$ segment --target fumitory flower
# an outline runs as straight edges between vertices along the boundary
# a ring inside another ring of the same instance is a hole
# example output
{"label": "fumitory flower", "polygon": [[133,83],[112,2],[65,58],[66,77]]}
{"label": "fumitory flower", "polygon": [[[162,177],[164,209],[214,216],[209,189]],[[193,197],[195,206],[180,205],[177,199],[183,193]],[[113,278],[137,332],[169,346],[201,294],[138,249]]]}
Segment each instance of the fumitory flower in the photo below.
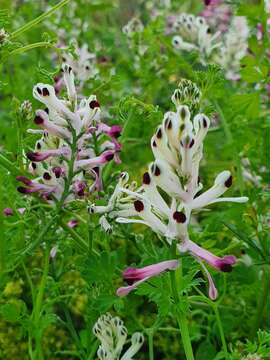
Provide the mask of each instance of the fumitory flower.
{"label": "fumitory flower", "polygon": [[[203,185],[199,176],[199,167],[203,154],[203,142],[210,126],[210,119],[203,113],[192,114],[189,106],[182,104],[181,92],[178,88],[172,96],[172,100],[176,107],[176,112],[170,111],[165,114],[162,122],[158,127],[151,140],[151,146],[154,157],[154,161],[149,165],[142,178],[142,183],[138,187],[135,182],[128,184],[129,177],[127,173],[122,173],[107,205],[103,206],[90,205],[90,212],[104,214],[108,220],[113,219],[122,224],[134,223],[146,225],[159,235],[164,236],[170,245],[175,239],[180,253],[188,253],[201,263],[209,281],[209,295],[213,300],[218,295],[210,274],[204,264],[208,264],[217,270],[229,273],[236,262],[235,256],[229,255],[218,257],[200,246],[190,239],[189,232],[189,226],[192,214],[219,202],[233,202],[242,203],[247,201],[248,197],[227,197],[221,196],[232,186],[233,180],[231,172],[226,170],[217,175],[212,186],[208,189],[203,191]],[[141,278],[134,278],[140,282]]]}
{"label": "fumitory flower", "polygon": [[179,265],[178,260],[169,260],[165,261],[155,264],[146,266],[143,268],[138,269],[136,268],[127,268],[123,273],[123,278],[128,282],[129,286],[122,287],[117,290],[117,296],[123,296],[127,295],[131,291],[138,287],[137,286],[146,281],[150,278],[159,275],[165,271],[172,270],[176,269]]}
{"label": "fumitory flower", "polygon": [[63,68],[63,76],[67,92],[67,99],[61,99],[57,97],[53,86],[40,83],[34,86],[33,93],[34,98],[41,102],[45,108],[36,111],[34,122],[40,128],[27,130],[33,134],[40,134],[41,138],[36,141],[35,149],[26,153],[29,163],[29,167],[32,177],[18,176],[17,180],[21,182],[23,186],[18,187],[18,191],[24,194],[38,193],[48,201],[56,200],[66,202],[81,198],[87,194],[102,188],[102,168],[110,161],[120,162],[119,153],[121,146],[117,139],[121,133],[121,127],[116,125],[110,126],[101,121],[100,105],[95,95],[84,98],[79,102],[74,82],[74,76],[72,68],[64,63]]}
{"label": "fumitory flower", "polygon": [[87,44],[83,44],[81,48],[76,44],[75,53],[74,57],[71,53],[65,53],[62,59],[64,63],[65,63],[71,67],[77,80],[81,82],[81,84],[87,80],[95,78],[99,72],[97,66],[97,62],[95,53],[89,52]]}
{"label": "fumitory flower", "polygon": [[197,51],[200,57],[200,61],[205,65],[207,59],[209,59],[213,52],[222,45],[219,41],[220,33],[219,31],[213,34],[209,26],[204,18],[199,16],[197,17],[191,14],[181,13],[177,18],[173,25],[173,30],[180,35],[175,35],[172,40],[172,44],[176,49],[190,52],[193,51]]}
{"label": "fumitory flower", "polygon": [[144,340],[143,334],[138,332],[134,333],[131,338],[131,344],[127,350],[123,354],[123,348],[127,341],[127,337],[128,333],[126,328],[122,320],[118,317],[113,317],[108,312],[107,314],[100,316],[93,328],[93,332],[96,337],[100,340],[101,344],[98,349],[97,355],[100,360],[113,360],[117,359],[124,360],[128,360],[133,359],[133,356],[139,351],[143,344]]}

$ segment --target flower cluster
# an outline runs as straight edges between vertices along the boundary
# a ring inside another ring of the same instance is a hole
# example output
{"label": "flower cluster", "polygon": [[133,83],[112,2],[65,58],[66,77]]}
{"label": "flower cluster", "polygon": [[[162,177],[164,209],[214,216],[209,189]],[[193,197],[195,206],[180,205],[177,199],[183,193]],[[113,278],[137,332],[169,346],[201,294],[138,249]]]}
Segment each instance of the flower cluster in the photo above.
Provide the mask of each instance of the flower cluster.
{"label": "flower cluster", "polygon": [[149,227],[156,233],[165,237],[169,245],[173,240],[177,240],[177,249],[182,253],[188,252],[200,262],[209,280],[209,295],[213,300],[218,295],[212,279],[204,264],[204,261],[219,271],[230,272],[237,259],[232,255],[218,257],[195,243],[190,239],[188,230],[192,213],[196,212],[218,202],[245,202],[249,199],[245,197],[221,197],[232,186],[232,176],[230,171],[222,171],[216,178],[212,187],[202,193],[203,186],[199,176],[199,167],[203,154],[203,142],[210,125],[210,119],[201,112],[192,117],[189,106],[181,104],[181,89],[176,89],[172,97],[172,101],[176,107],[176,112],[166,112],[161,125],[157,129],[151,140],[151,147],[155,160],[149,165],[148,170],[143,174],[142,183],[138,188],[135,182],[128,184],[128,173],[122,173],[118,183],[107,205],[103,206],[91,205],[89,212],[105,214],[107,220],[114,219],[119,223],[125,224],[132,223],[143,224]]}
{"label": "flower cluster", "polygon": [[16,179],[25,185],[18,187],[18,191],[24,194],[38,193],[46,200],[50,202],[54,200],[66,203],[77,198],[81,198],[88,193],[102,188],[101,172],[104,165],[114,159],[116,163],[120,162],[119,153],[121,146],[117,140],[121,132],[121,127],[117,125],[109,126],[101,121],[100,106],[95,95],[83,99],[78,103],[77,94],[74,82],[74,76],[72,68],[65,63],[62,68],[63,72],[63,77],[67,92],[67,99],[59,99],[56,95],[54,87],[50,85],[39,83],[33,88],[33,96],[45,106],[45,110],[37,110],[34,121],[41,129],[28,129],[29,133],[43,135],[35,144],[35,150],[26,153],[26,157],[30,160],[29,169],[34,179],[19,175]]}
{"label": "flower cluster", "polygon": [[239,16],[231,18],[228,9],[228,13],[226,16],[226,21],[230,19],[231,21],[227,31],[222,35],[221,30],[217,25],[215,27],[219,30],[213,34],[208,23],[208,17],[203,12],[202,16],[195,17],[195,15],[183,13],[179,15],[173,24],[173,31],[180,34],[173,36],[172,43],[177,50],[179,50],[190,52],[196,51],[199,55],[200,62],[205,66],[209,61],[219,65],[224,69],[226,78],[231,80],[235,80],[239,79],[240,61],[245,55],[247,51],[249,31],[245,17]]}
{"label": "flower cluster", "polygon": [[199,16],[197,17],[191,14],[181,13],[174,22],[173,27],[173,31],[179,33],[179,35],[175,35],[172,40],[173,45],[176,49],[191,52],[189,51],[194,51],[198,52],[200,57],[200,61],[205,65],[207,61],[211,56],[213,51],[221,46],[221,43],[218,41],[220,36],[220,32],[212,33],[210,28],[206,21],[203,17]]}
{"label": "flower cluster", "polygon": [[124,360],[128,360],[132,359],[134,355],[138,352],[143,344],[144,340],[143,334],[137,332],[132,335],[131,340],[131,345],[124,354],[122,354],[124,345],[127,341],[127,330],[122,320],[118,317],[113,317],[108,313],[101,316],[96,323],[93,328],[93,332],[96,337],[100,340],[101,344],[98,349],[97,355],[100,360],[114,360],[119,359]]}
{"label": "flower cluster", "polygon": [[[81,48],[76,45],[75,54],[73,55],[69,53],[65,53],[62,58],[63,62],[72,68],[75,78],[80,82],[80,86],[83,86],[84,82],[90,79],[94,79],[98,75],[99,71],[97,67],[97,62],[95,53],[89,53],[87,44],[84,44]],[[58,93],[64,84],[64,80],[62,76],[56,78],[55,88]]]}

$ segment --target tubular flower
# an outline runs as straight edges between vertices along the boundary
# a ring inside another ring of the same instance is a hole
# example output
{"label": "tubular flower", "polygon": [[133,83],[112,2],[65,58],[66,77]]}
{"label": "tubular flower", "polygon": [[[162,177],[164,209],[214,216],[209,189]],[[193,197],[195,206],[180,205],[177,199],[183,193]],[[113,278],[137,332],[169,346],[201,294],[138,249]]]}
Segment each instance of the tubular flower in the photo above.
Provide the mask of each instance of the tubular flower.
{"label": "tubular flower", "polygon": [[219,31],[213,34],[205,19],[205,18],[199,16],[197,17],[191,14],[182,13],[178,16],[173,25],[173,30],[179,34],[174,36],[172,40],[172,44],[177,50],[192,51],[198,52],[201,61],[204,65],[215,50],[221,46],[221,42],[219,42],[220,33]]}
{"label": "tubular flower", "polygon": [[128,360],[133,359],[133,357],[140,349],[143,344],[144,340],[143,334],[138,332],[134,333],[131,338],[131,344],[124,354],[122,354],[123,348],[127,341],[127,336],[128,332],[122,320],[118,317],[113,317],[108,312],[107,314],[100,316],[93,328],[93,332],[96,337],[100,340],[101,344],[98,349],[97,355],[100,360],[113,360],[117,359],[124,360]]}
{"label": "tubular flower", "polygon": [[40,129],[28,129],[29,133],[43,135],[36,143],[34,151],[27,152],[26,156],[29,160],[29,170],[34,179],[23,176],[16,177],[24,186],[18,187],[18,191],[24,194],[38,193],[48,201],[55,199],[59,201],[65,194],[65,203],[80,198],[89,193],[102,188],[102,169],[108,162],[114,160],[119,163],[119,153],[121,146],[117,139],[121,133],[121,127],[114,125],[110,127],[100,121],[100,106],[95,95],[82,99],[78,105],[77,93],[75,88],[73,71],[71,67],[63,64],[63,76],[67,92],[67,99],[60,99],[56,96],[54,86],[40,83],[33,87],[33,97],[46,106],[45,110],[37,110],[34,122]]}
{"label": "tubular flower", "polygon": [[[164,116],[162,123],[157,129],[151,140],[151,146],[155,160],[149,165],[148,170],[143,174],[142,183],[139,187],[134,183],[128,184],[128,173],[122,173],[108,204],[104,206],[91,205],[89,211],[95,213],[106,214],[108,220],[114,219],[119,223],[136,223],[143,224],[149,227],[156,233],[166,238],[170,245],[175,238],[178,243],[177,247],[180,252],[187,252],[194,256],[199,262],[205,262],[219,271],[230,272],[237,259],[232,255],[218,257],[195,243],[190,239],[188,229],[192,213],[219,202],[233,202],[242,203],[247,201],[248,197],[225,197],[221,196],[232,186],[232,176],[230,171],[224,171],[217,175],[212,187],[202,192],[203,187],[199,175],[199,167],[203,154],[203,142],[210,125],[210,119],[201,112],[192,117],[189,106],[181,104],[177,89],[172,96],[172,100],[176,107],[176,112],[167,112]],[[213,283],[211,278],[209,293],[210,297],[215,298],[217,293],[213,288]],[[206,273],[209,280],[210,274]],[[167,195],[165,199],[163,193]]]}
{"label": "tubular flower", "polygon": [[176,269],[179,265],[178,260],[168,260],[170,261],[165,261],[138,269],[134,268],[127,268],[123,273],[123,278],[131,285],[122,287],[117,290],[117,296],[125,296],[131,291],[137,288],[137,286],[146,281],[150,278],[158,275],[166,271]]}

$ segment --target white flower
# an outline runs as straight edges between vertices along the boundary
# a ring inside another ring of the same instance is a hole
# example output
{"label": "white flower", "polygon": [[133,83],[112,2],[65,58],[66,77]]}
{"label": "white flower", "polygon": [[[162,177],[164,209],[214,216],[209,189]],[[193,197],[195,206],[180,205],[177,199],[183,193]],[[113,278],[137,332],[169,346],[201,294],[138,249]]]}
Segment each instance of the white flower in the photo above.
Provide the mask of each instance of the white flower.
{"label": "white flower", "polygon": [[[91,206],[91,212],[106,214],[108,219],[114,219],[119,223],[137,223],[146,225],[158,234],[165,237],[170,245],[173,239],[178,239],[178,250],[182,252],[188,251],[197,259],[205,261],[215,268],[222,271],[227,272],[232,270],[232,266],[236,261],[234,256],[217,257],[190,240],[188,229],[192,213],[215,203],[222,202],[235,202],[240,203],[245,202],[249,199],[245,197],[226,197],[222,196],[232,184],[232,176],[229,170],[221,172],[216,178],[212,187],[205,191],[201,191],[203,187],[199,177],[199,167],[203,154],[203,142],[210,126],[210,120],[205,114],[201,113],[192,116],[188,105],[181,105],[179,96],[174,92],[172,99],[176,106],[176,112],[169,112],[165,114],[162,124],[158,128],[151,140],[151,145],[155,160],[148,166],[148,171],[144,173],[141,186],[137,187],[134,183],[128,184],[128,177],[126,173],[122,174],[107,206]],[[212,281],[208,280],[210,286],[209,293],[210,297],[215,298],[217,294]],[[209,280],[210,274],[206,273]]]}
{"label": "white flower", "polygon": [[93,328],[93,332],[96,337],[100,340],[101,344],[98,349],[97,353],[99,360],[132,360],[134,355],[138,352],[143,344],[144,340],[143,334],[137,332],[132,335],[131,340],[131,344],[124,354],[122,354],[124,345],[127,341],[127,330],[122,320],[118,317],[113,317],[108,313],[99,318]]}
{"label": "white flower", "polygon": [[173,24],[173,28],[175,32],[179,33],[179,35],[174,36],[172,40],[172,44],[176,49],[190,52],[191,51],[195,51],[199,53],[200,59],[203,64],[205,64],[207,59],[212,55],[213,51],[220,47],[221,43],[217,41],[220,36],[220,32],[219,31],[213,34],[212,35],[211,30],[206,21],[203,17],[196,17],[191,14],[182,13]]}
{"label": "white flower", "polygon": [[81,48],[76,45],[75,53],[76,57],[68,53],[65,53],[62,60],[72,68],[76,78],[81,82],[87,81],[89,79],[93,79],[98,75],[99,71],[96,65],[96,55],[93,53],[88,51],[88,45],[84,44]]}
{"label": "white flower", "polygon": [[240,61],[246,54],[248,47],[249,28],[248,27],[246,18],[242,16],[237,16],[232,19],[231,25],[226,33],[223,44],[219,49],[219,53],[214,57],[214,61],[222,67],[225,71],[226,78],[232,80],[238,80],[240,77],[239,73],[240,69]]}

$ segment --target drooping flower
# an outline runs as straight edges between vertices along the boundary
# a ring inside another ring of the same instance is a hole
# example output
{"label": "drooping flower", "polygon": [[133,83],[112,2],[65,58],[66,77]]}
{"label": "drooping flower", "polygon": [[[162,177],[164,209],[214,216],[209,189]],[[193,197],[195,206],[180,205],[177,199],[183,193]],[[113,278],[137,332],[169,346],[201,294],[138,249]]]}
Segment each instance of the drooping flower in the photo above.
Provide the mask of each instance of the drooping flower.
{"label": "drooping flower", "polygon": [[137,286],[151,278],[169,270],[175,270],[179,265],[178,260],[170,260],[166,261],[144,267],[139,269],[135,268],[127,268],[123,273],[123,278],[128,282],[129,286],[122,287],[117,290],[117,296],[125,296],[131,291],[137,288]]}
{"label": "drooping flower", "polygon": [[101,344],[97,351],[97,355],[100,360],[112,360],[116,359],[125,360],[129,360],[133,359],[134,355],[139,351],[143,344],[144,340],[143,334],[138,332],[134,333],[131,338],[131,344],[127,350],[123,353],[124,346],[127,342],[127,337],[128,333],[126,328],[122,320],[118,317],[113,317],[108,312],[107,314],[100,316],[93,328],[93,332],[96,337],[100,340]]}
{"label": "drooping flower", "polygon": [[[189,106],[181,104],[186,102],[181,96],[178,88],[172,96],[172,100],[176,107],[176,112],[169,111],[165,114],[162,123],[157,129],[151,140],[151,146],[155,160],[149,165],[148,170],[143,174],[142,183],[139,187],[135,184],[128,185],[128,174],[123,172],[107,205],[103,206],[91,205],[89,211],[95,213],[106,214],[108,220],[113,219],[122,224],[134,223],[146,225],[156,233],[166,238],[170,245],[173,239],[178,240],[177,248],[182,253],[187,252],[194,256],[199,262],[203,262],[222,272],[230,272],[237,259],[232,255],[227,255],[223,257],[218,257],[195,243],[190,238],[188,229],[192,213],[219,202],[231,202],[242,203],[247,201],[248,197],[225,197],[221,196],[232,186],[232,176],[229,170],[223,171],[216,178],[212,187],[202,192],[203,187],[199,175],[199,167],[203,154],[203,142],[210,125],[210,120],[205,114],[201,113],[192,116]],[[207,273],[210,287],[209,292],[210,298],[214,298],[218,295],[209,273]]]}
{"label": "drooping flower", "polygon": [[77,93],[74,82],[74,76],[71,66],[63,64],[63,76],[67,92],[67,99],[59,99],[56,95],[54,87],[46,84],[37,84],[33,90],[33,96],[45,106],[45,110],[37,110],[34,122],[41,129],[28,129],[29,133],[43,135],[36,143],[35,149],[26,153],[26,157],[30,160],[29,169],[34,179],[19,175],[16,179],[24,185],[19,187],[18,191],[24,194],[39,193],[46,201],[60,200],[65,192],[66,195],[65,203],[75,199],[79,199],[97,189],[100,190],[102,186],[102,168],[110,161],[114,159],[118,164],[120,160],[118,154],[121,148],[117,139],[121,132],[121,127],[117,126],[110,127],[101,121],[100,105],[95,95],[83,99],[78,103]]}

